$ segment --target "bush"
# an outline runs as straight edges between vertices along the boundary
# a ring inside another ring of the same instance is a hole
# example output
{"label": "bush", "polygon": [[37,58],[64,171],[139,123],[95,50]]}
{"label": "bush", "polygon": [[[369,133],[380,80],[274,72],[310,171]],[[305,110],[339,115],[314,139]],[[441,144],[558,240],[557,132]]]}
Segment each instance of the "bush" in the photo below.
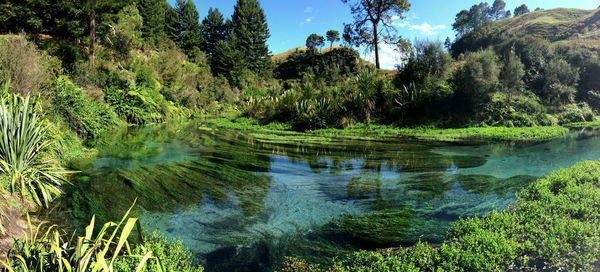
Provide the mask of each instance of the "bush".
{"label": "bush", "polygon": [[0,36],[0,80],[10,80],[11,84],[11,91],[19,94],[23,96],[38,94],[45,89],[45,85],[51,82],[50,78],[51,74],[47,67],[48,58],[39,52],[34,44],[27,41],[23,35],[18,36]]}
{"label": "bush", "polygon": [[114,111],[107,105],[103,103],[95,101],[91,101],[79,88],[66,77],[60,77],[56,80],[52,104],[53,108],[59,115],[63,117],[70,127],[73,130],[83,137],[97,138],[104,132],[109,129],[119,125],[120,121]]}
{"label": "bush", "polygon": [[579,104],[571,104],[561,107],[561,112],[556,115],[558,120],[559,124],[562,124],[578,122],[593,121],[595,117],[593,110],[585,103],[581,103]]}
{"label": "bush", "polygon": [[[159,259],[165,272],[201,272],[205,270],[200,266],[198,267],[193,265],[191,252],[185,249],[181,241],[170,241],[165,237],[155,232],[151,236],[147,237],[144,242],[135,246],[132,250],[132,255],[142,256],[146,252],[151,251],[154,257]],[[115,263],[115,271],[135,271],[139,261],[132,258],[123,258]],[[151,262],[146,265],[140,272],[147,272],[160,271],[157,266],[157,263]]]}

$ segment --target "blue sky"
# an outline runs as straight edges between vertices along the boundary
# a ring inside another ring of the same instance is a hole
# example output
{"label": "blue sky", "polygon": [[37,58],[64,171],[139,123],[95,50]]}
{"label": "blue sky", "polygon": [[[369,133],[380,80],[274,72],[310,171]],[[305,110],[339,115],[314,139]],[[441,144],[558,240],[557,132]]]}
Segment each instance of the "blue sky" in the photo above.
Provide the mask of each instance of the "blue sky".
{"label": "blue sky", "polygon": [[[343,32],[343,23],[351,22],[352,18],[349,8],[339,0],[259,0],[266,13],[271,33],[269,41],[269,47],[272,53],[279,53],[295,47],[304,46],[307,36],[313,32],[324,36],[326,31],[333,29]],[[445,40],[446,37],[455,37],[451,26],[457,13],[481,1],[457,0],[409,0],[412,6],[405,19],[397,23],[399,32],[404,38],[415,39]],[[595,9],[600,5],[600,1],[596,0],[505,0],[508,9],[513,10],[517,6],[525,4],[532,10],[538,7],[545,9],[561,7],[589,9]],[[232,15],[235,0],[194,0],[202,19],[210,7],[216,7],[227,16]],[[397,61],[392,48],[382,48],[382,65],[387,68],[392,68]],[[362,53],[366,58],[370,58],[369,54]],[[176,0],[168,0],[172,5]],[[488,0],[490,4],[494,0]]]}

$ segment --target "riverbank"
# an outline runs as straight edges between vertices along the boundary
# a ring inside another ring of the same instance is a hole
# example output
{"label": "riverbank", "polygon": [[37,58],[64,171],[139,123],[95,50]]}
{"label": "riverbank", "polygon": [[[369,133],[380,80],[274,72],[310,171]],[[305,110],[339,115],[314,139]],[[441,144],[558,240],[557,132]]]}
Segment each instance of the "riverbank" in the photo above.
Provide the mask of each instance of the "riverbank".
{"label": "riverbank", "polygon": [[479,127],[448,129],[424,128],[398,128],[386,125],[371,125],[361,124],[345,129],[324,129],[301,132],[293,131],[291,126],[287,124],[274,123],[263,125],[254,119],[246,118],[236,118],[232,119],[218,118],[208,120],[207,125],[215,127],[247,131],[254,133],[271,133],[275,135],[257,135],[259,139],[273,139],[303,142],[318,141],[325,141],[338,138],[371,140],[395,138],[410,138],[420,140],[459,143],[513,142],[527,142],[531,143],[547,141],[565,136],[569,131],[568,127],[556,126],[516,127]]}

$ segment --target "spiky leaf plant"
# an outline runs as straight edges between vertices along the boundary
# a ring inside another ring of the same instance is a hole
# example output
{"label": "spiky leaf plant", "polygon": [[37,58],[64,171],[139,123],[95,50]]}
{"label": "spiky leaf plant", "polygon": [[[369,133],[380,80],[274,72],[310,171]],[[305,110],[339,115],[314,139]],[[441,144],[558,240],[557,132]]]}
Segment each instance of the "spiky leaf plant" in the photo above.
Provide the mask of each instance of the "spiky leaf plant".
{"label": "spiky leaf plant", "polygon": [[120,222],[108,222],[100,229],[95,229],[95,221],[94,216],[86,228],[84,236],[65,239],[65,235],[55,226],[45,226],[41,224],[37,227],[33,227],[29,219],[29,231],[26,240],[17,242],[9,252],[6,261],[0,261],[0,267],[10,271],[29,271],[42,272],[46,271],[67,272],[75,271],[80,272],[94,271],[103,272],[115,272],[114,265],[115,261],[120,258],[129,258],[137,260],[136,271],[141,271],[149,262],[153,262],[158,272],[166,271],[161,261],[148,250],[139,255],[131,254],[131,247],[128,240],[135,226],[140,226],[136,218],[129,218],[131,207],[125,214]]}
{"label": "spiky leaf plant", "polygon": [[66,172],[49,161],[42,158],[42,154],[49,143],[45,138],[49,126],[42,123],[35,109],[36,103],[31,101],[29,97],[23,98],[17,95],[8,95],[8,82],[2,85],[3,96],[0,100],[0,173],[4,174],[10,181],[10,189],[13,194],[19,193],[23,198],[29,194],[36,204],[48,206],[49,202],[62,193],[61,186],[65,181],[63,177]]}

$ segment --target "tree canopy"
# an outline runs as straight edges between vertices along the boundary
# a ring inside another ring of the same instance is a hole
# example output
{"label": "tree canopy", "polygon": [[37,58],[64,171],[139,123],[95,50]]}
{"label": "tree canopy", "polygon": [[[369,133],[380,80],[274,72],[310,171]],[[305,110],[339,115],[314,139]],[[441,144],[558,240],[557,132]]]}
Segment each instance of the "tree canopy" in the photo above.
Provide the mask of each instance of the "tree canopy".
{"label": "tree canopy", "polygon": [[357,46],[366,46],[375,52],[375,59],[376,67],[380,69],[379,44],[383,42],[391,44],[395,44],[399,38],[395,28],[392,24],[394,18],[404,19],[404,13],[410,9],[410,3],[406,0],[342,0],[343,3],[349,4],[354,18],[354,22],[345,26],[344,38],[347,43]]}

